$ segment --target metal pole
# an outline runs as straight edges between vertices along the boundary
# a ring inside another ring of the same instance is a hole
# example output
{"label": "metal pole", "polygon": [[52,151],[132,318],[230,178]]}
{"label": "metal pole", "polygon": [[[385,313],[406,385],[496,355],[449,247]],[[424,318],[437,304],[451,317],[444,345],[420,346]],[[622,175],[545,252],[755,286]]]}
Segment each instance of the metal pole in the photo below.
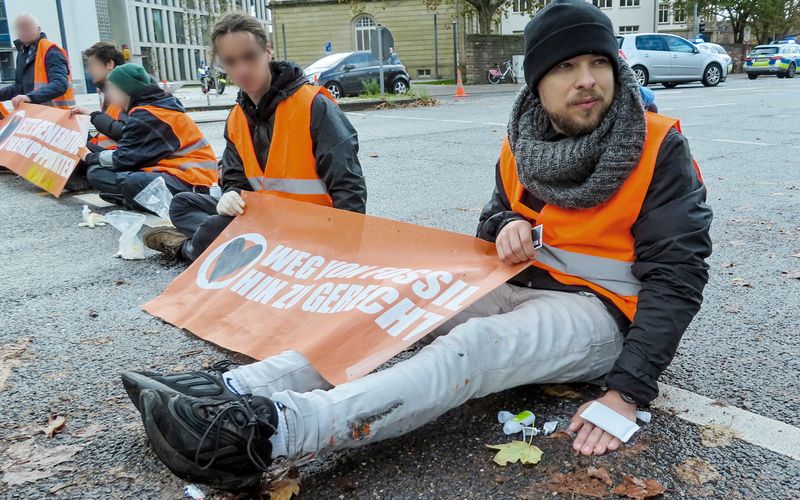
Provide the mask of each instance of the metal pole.
{"label": "metal pole", "polygon": [[438,14],[434,14],[434,66],[435,67],[434,74],[434,78],[438,80],[440,78],[439,73],[438,50]]}
{"label": "metal pole", "polygon": [[384,59],[383,44],[382,29],[382,25],[378,24],[377,29],[379,51],[379,70],[380,92],[381,96],[383,97],[385,93],[384,82]]}
{"label": "metal pole", "polygon": [[453,51],[454,73],[454,79],[457,79],[458,71],[458,65],[457,42],[457,23],[454,19],[451,24],[453,36]]}
{"label": "metal pole", "polygon": [[66,34],[63,15],[63,11],[62,4],[61,0],[56,0],[57,13],[58,17],[61,39],[61,46],[64,50],[68,52]]}
{"label": "metal pole", "polygon": [[697,1],[694,2],[693,11],[693,32],[694,34],[693,38],[697,38],[699,35],[699,25],[698,10],[698,6]]}
{"label": "metal pole", "polygon": [[284,60],[288,60],[287,51],[286,41],[285,24],[282,23],[281,27],[282,31],[282,42],[283,46]]}

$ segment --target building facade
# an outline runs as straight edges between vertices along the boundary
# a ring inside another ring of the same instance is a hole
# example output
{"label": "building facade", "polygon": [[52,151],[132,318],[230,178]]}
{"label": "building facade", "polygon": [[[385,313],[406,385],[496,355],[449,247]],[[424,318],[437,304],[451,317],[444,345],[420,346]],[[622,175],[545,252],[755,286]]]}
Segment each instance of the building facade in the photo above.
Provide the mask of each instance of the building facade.
{"label": "building facade", "polygon": [[381,0],[359,3],[341,2],[337,0],[273,0],[270,5],[273,10],[273,44],[277,58],[285,58],[296,62],[305,67],[326,55],[326,47],[330,47],[332,53],[338,53],[369,49],[371,40],[379,24],[391,30],[395,44],[394,50],[405,64],[412,79],[436,78],[437,74],[443,78],[452,78],[454,70],[454,46],[452,22],[457,21],[456,42],[459,54],[463,54],[464,17],[456,14],[457,3],[444,2],[435,10],[428,9],[422,0]]}

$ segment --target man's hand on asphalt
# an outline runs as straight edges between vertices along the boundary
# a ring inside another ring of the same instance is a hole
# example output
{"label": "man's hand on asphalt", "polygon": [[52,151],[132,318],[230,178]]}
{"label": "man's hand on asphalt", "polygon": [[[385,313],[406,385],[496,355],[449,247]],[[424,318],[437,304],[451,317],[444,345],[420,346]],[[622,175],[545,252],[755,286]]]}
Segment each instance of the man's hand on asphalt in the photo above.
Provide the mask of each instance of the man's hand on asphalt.
{"label": "man's hand on asphalt", "polygon": [[[602,455],[609,451],[615,451],[623,444],[620,440],[591,423],[583,419],[579,415],[594,401],[589,401],[582,405],[572,419],[569,430],[578,433],[573,443],[573,448],[583,455]],[[617,391],[609,390],[605,395],[595,401],[599,402],[634,422],[636,421],[636,405],[625,402]]]}
{"label": "man's hand on asphalt", "polygon": [[79,115],[90,115],[91,111],[87,108],[79,106],[75,106],[70,109],[70,116]]}
{"label": "man's hand on asphalt", "polygon": [[507,264],[512,265],[524,262],[529,262],[535,260],[536,256],[532,234],[532,226],[527,220],[518,220],[507,223],[501,230],[496,239],[497,254],[501,261]]}
{"label": "man's hand on asphalt", "polygon": [[233,217],[244,213],[245,203],[239,193],[235,191],[228,191],[222,195],[217,205],[217,211],[220,215]]}
{"label": "man's hand on asphalt", "polygon": [[31,100],[28,96],[23,94],[24,95],[19,95],[13,98],[12,98],[11,102],[14,108],[18,108],[22,103],[29,103],[32,101]]}

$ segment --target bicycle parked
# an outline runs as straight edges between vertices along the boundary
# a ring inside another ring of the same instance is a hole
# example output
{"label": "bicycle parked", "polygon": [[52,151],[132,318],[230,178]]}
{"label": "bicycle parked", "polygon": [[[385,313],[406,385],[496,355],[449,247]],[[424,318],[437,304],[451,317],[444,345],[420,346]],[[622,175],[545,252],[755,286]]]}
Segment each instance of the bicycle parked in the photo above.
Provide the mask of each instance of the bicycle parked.
{"label": "bicycle parked", "polygon": [[487,78],[490,84],[496,85],[508,79],[515,84],[517,83],[517,78],[512,66],[512,60],[508,60],[504,62],[505,70],[501,72],[500,63],[498,63],[487,71]]}

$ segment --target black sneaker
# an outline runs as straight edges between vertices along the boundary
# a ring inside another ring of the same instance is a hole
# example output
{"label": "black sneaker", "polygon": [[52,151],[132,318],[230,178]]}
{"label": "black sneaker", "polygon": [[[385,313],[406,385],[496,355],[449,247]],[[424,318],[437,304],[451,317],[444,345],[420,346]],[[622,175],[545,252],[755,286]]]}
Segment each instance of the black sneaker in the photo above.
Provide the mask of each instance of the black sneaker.
{"label": "black sneaker", "polygon": [[165,374],[146,371],[126,371],[121,373],[122,383],[131,400],[141,413],[140,394],[142,390],[149,389],[176,394],[182,394],[199,398],[208,398],[220,400],[236,399],[240,396],[233,392],[225,385],[222,374],[240,365],[227,359],[213,364],[208,370]]}
{"label": "black sneaker", "polygon": [[112,193],[107,193],[101,192],[97,195],[104,201],[111,204],[115,205],[124,206],[124,196],[120,194]]}
{"label": "black sneaker", "polygon": [[161,461],[176,475],[185,480],[209,485],[216,488],[233,491],[250,489],[259,485],[262,475],[270,466],[272,448],[269,440],[278,425],[277,407],[271,400],[257,396],[246,396],[226,401],[194,398],[189,396],[146,389],[141,392],[142,419],[153,450]]}

